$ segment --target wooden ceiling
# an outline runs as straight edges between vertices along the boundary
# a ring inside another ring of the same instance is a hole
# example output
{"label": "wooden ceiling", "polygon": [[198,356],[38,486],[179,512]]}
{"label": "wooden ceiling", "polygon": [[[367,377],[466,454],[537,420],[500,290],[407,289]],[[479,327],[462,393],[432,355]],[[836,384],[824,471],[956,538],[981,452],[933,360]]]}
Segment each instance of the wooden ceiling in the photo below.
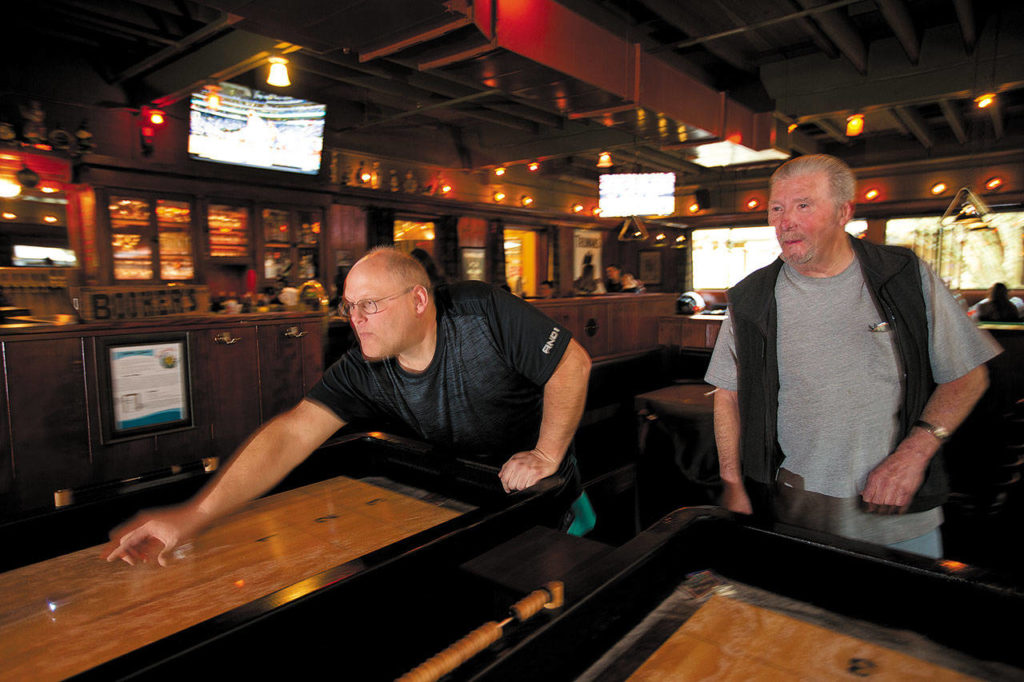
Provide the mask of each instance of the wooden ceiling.
{"label": "wooden ceiling", "polygon": [[[226,80],[265,88],[266,58],[278,50],[288,55],[293,84],[288,93],[329,104],[327,146],[467,170],[540,159],[561,174],[593,181],[598,152],[610,149],[619,165],[641,170],[671,170],[694,178],[710,172],[693,162],[696,144],[738,138],[746,145],[803,153],[826,151],[861,166],[1021,148],[1024,141],[1024,9],[1019,1],[935,0],[448,0],[56,0],[9,7],[3,94],[9,101],[28,97],[69,98],[82,105],[138,107],[151,102],[172,103],[204,83]],[[865,115],[865,133],[855,138],[845,136],[846,117],[859,113]],[[979,110],[973,99],[984,91],[998,93],[995,105]],[[749,165],[718,172],[745,172]]]}

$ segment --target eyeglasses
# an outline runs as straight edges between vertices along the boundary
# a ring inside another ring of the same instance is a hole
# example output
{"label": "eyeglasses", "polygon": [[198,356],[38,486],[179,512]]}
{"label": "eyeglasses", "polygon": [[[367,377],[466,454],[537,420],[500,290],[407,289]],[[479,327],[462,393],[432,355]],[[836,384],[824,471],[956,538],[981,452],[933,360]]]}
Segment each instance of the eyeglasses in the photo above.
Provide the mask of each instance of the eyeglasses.
{"label": "eyeglasses", "polygon": [[379,305],[385,301],[396,298],[412,291],[416,287],[412,286],[400,292],[384,297],[376,299],[365,299],[352,303],[345,301],[339,306],[344,317],[351,317],[352,309],[358,309],[361,314],[365,316],[371,315],[382,312],[383,308]]}

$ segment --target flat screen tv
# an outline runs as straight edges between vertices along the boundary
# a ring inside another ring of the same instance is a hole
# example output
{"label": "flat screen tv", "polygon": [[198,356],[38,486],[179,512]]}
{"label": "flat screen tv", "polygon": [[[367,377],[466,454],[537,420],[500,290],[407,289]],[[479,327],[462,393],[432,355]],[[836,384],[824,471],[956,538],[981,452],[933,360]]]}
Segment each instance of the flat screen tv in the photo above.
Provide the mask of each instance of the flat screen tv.
{"label": "flat screen tv", "polygon": [[316,175],[320,168],[326,111],[325,105],[291,97],[268,93],[235,84],[222,83],[191,94],[188,151],[191,158],[214,162]]}
{"label": "flat screen tv", "polygon": [[664,173],[630,173],[602,174],[599,179],[599,203],[602,217],[670,215],[675,212],[675,174],[670,172]]}

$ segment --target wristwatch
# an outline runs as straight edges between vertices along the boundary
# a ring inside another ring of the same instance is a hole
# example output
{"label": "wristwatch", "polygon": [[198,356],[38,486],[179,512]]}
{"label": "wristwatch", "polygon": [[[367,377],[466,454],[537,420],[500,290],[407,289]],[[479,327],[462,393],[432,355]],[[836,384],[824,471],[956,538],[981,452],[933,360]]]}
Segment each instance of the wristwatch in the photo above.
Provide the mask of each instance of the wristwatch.
{"label": "wristwatch", "polygon": [[935,425],[923,420],[919,419],[914,423],[914,426],[921,428],[929,433],[941,442],[945,441],[950,437],[951,433],[949,430],[941,426]]}

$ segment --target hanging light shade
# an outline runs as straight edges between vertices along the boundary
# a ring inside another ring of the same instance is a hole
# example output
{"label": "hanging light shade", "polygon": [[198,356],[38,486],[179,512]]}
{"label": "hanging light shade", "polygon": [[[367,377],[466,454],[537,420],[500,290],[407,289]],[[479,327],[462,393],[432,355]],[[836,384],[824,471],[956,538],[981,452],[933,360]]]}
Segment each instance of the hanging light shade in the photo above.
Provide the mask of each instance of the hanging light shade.
{"label": "hanging light shade", "polygon": [[988,229],[990,226],[986,219],[990,211],[985,202],[967,187],[963,187],[958,191],[953,200],[941,218],[940,223],[945,226],[957,225],[968,230],[983,229]]}
{"label": "hanging light shade", "polygon": [[267,79],[267,84],[278,87],[285,87],[291,84],[287,67],[288,60],[283,57],[277,56],[269,58],[270,67]]}
{"label": "hanging light shade", "polygon": [[612,158],[610,153],[605,151],[600,153],[598,161],[596,165],[599,168],[609,168],[613,166]]}
{"label": "hanging light shade", "polygon": [[618,241],[629,242],[639,242],[646,241],[649,237],[649,233],[642,219],[638,216],[629,216],[623,223],[618,236]]}
{"label": "hanging light shade", "polygon": [[673,245],[672,243],[672,248],[676,248],[678,249],[685,248],[686,244],[686,236],[681,234],[675,238]]}

